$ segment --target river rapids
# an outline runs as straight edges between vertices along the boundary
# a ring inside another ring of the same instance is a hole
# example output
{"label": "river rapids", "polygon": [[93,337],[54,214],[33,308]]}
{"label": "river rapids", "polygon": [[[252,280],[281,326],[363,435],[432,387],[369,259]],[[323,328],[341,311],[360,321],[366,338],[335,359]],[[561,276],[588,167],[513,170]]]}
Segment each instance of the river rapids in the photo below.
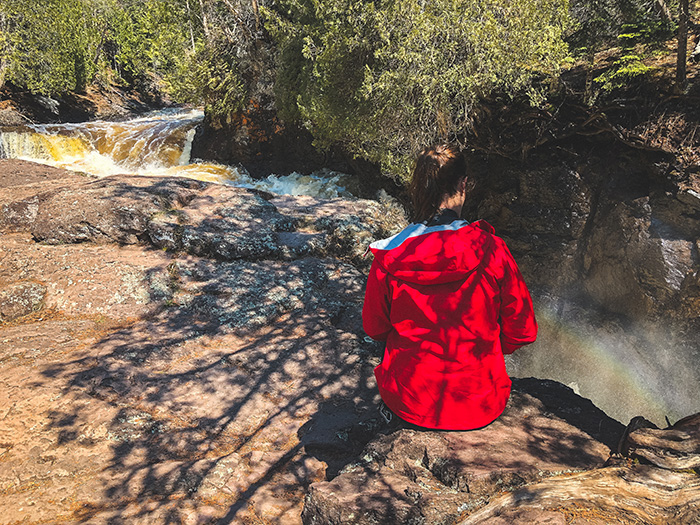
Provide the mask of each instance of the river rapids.
{"label": "river rapids", "polygon": [[131,174],[151,176],[177,176],[218,183],[258,189],[280,194],[307,195],[324,198],[347,197],[352,195],[346,187],[351,177],[341,173],[324,170],[308,175],[296,173],[283,176],[272,174],[258,181],[249,176],[243,168],[199,161],[191,158],[191,149],[197,126],[203,121],[203,113],[199,110],[176,110],[172,109],[155,112],[123,122],[100,121],[72,124],[30,125],[0,129],[0,157],[27,160],[101,177],[117,174]]}

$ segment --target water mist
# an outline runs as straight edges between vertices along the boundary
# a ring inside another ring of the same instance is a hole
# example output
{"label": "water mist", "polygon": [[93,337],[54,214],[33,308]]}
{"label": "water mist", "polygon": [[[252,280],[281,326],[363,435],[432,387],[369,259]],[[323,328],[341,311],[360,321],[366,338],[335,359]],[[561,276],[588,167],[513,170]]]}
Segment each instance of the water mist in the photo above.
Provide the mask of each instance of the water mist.
{"label": "water mist", "polygon": [[636,323],[577,303],[572,300],[540,295],[534,295],[535,307],[540,329],[537,342],[507,357],[508,372],[515,377],[533,377],[553,379],[568,385],[578,394],[591,400],[609,415],[625,424],[633,417],[641,415],[662,427],[683,417],[700,411],[700,351],[697,334],[676,332],[666,323]]}

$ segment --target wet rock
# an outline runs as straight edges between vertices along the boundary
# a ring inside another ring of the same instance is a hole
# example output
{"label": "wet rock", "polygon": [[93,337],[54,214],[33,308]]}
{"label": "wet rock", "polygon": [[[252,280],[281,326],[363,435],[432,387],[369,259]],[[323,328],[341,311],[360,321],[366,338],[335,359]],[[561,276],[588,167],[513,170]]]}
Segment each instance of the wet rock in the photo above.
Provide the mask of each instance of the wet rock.
{"label": "wet rock", "polygon": [[42,308],[45,298],[47,290],[45,286],[37,282],[18,282],[8,286],[0,287],[0,323],[10,321],[37,311]]}
{"label": "wet rock", "polygon": [[231,165],[243,165],[252,175],[287,174],[293,169],[308,173],[323,168],[334,167],[343,171],[346,166],[335,156],[321,153],[313,145],[313,137],[309,131],[293,124],[280,121],[275,111],[265,106],[270,104],[269,96],[266,102],[259,100],[246,109],[232,114],[224,121],[207,114],[203,124],[199,126],[193,142],[192,153],[194,157],[208,159]]}
{"label": "wet rock", "polygon": [[[67,93],[51,98],[29,92],[11,85],[5,84],[0,90],[0,112],[4,109],[13,111],[21,115],[22,123],[31,122],[47,123],[52,122],[84,122],[89,120],[125,118],[150,111],[164,103],[160,100],[153,100],[151,95],[144,93],[127,92],[114,85],[105,90],[90,86],[82,93]],[[14,118],[5,125],[14,124]],[[6,124],[0,117],[0,125]]]}
{"label": "wet rock", "polygon": [[663,313],[674,315],[685,281],[696,272],[700,262],[695,252],[694,240],[687,239],[673,226],[654,216],[653,210],[648,198],[641,198],[629,203],[609,204],[609,212],[599,214],[584,257],[584,268],[586,272],[585,288],[592,298],[609,309],[636,319],[642,319]]}

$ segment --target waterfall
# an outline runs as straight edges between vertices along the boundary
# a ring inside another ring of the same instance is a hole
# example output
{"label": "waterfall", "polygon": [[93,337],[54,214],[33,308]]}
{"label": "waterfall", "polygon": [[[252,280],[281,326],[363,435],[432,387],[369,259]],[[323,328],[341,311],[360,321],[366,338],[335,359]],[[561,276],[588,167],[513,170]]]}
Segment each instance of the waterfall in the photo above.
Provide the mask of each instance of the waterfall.
{"label": "waterfall", "polygon": [[0,155],[4,158],[19,158],[44,163],[65,162],[69,163],[88,154],[90,147],[81,137],[59,135],[61,134],[47,134],[23,128],[18,130],[0,132]]}
{"label": "waterfall", "polygon": [[132,174],[150,176],[179,176],[217,183],[260,189],[277,193],[301,194],[328,198],[351,195],[345,188],[349,175],[324,171],[309,175],[292,174],[287,176],[272,175],[262,180],[254,180],[241,168],[206,162],[192,162],[190,155],[196,129],[203,119],[203,112],[199,110],[164,110],[123,122],[97,121],[74,124],[29,125],[4,129],[0,128],[0,158],[13,158],[32,161],[102,177],[117,174]]}

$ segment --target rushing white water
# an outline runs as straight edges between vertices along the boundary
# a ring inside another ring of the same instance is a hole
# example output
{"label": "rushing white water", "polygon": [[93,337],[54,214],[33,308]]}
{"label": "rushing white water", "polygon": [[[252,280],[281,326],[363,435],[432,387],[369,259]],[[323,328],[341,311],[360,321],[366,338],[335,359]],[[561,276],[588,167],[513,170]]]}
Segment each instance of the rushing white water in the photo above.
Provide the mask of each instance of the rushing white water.
{"label": "rushing white water", "polygon": [[102,177],[115,174],[134,174],[152,176],[179,176],[224,184],[260,189],[280,194],[307,195],[329,198],[350,195],[345,186],[349,179],[348,175],[325,170],[309,175],[294,174],[283,176],[271,175],[262,180],[255,180],[239,168],[213,163],[191,161],[191,149],[196,127],[204,118],[200,110],[165,110],[122,122],[97,121],[73,124],[30,125],[5,129],[0,128],[0,158],[13,158],[33,161]]}

